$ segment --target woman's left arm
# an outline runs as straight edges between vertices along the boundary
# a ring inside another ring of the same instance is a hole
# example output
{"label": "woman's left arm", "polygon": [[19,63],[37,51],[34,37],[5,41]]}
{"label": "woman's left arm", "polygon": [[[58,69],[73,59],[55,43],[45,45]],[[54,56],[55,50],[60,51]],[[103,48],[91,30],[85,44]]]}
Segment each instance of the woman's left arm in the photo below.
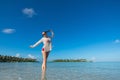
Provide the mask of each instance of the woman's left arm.
{"label": "woman's left arm", "polygon": [[52,30],[48,30],[44,32],[50,32],[51,34],[51,36],[49,37],[53,38],[54,36],[54,32]]}
{"label": "woman's left arm", "polygon": [[52,30],[48,30],[51,32],[51,38],[55,37],[54,36],[54,32]]}

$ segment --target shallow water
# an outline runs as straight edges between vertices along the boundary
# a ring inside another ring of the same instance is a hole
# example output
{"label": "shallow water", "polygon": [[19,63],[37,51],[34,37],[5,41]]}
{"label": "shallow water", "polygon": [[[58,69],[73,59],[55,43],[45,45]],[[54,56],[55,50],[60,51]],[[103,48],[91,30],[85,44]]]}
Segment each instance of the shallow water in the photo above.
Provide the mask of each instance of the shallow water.
{"label": "shallow water", "polygon": [[[88,63],[72,62],[61,62],[55,63],[49,62],[47,66],[47,70],[45,77],[46,75],[45,79],[46,80],[120,80],[120,62],[100,62]],[[0,63],[0,80],[42,80],[42,78],[41,63]]]}

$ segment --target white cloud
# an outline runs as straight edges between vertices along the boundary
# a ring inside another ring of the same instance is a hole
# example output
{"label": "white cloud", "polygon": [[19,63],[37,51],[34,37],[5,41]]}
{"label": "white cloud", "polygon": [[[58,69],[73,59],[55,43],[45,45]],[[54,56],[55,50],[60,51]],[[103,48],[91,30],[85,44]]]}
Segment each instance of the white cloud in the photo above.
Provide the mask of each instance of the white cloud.
{"label": "white cloud", "polygon": [[17,30],[13,29],[8,28],[4,29],[1,31],[6,34],[11,34],[15,32]]}
{"label": "white cloud", "polygon": [[20,54],[18,53],[17,52],[16,57],[20,57]]}
{"label": "white cloud", "polygon": [[32,16],[36,15],[36,13],[34,9],[32,8],[25,8],[22,10],[23,14],[27,15],[29,17],[34,17]]}
{"label": "white cloud", "polygon": [[118,43],[120,43],[120,40],[118,39],[117,39],[113,42]]}
{"label": "white cloud", "polygon": [[30,58],[35,59],[35,56],[34,56],[30,54],[28,54],[29,59]]}

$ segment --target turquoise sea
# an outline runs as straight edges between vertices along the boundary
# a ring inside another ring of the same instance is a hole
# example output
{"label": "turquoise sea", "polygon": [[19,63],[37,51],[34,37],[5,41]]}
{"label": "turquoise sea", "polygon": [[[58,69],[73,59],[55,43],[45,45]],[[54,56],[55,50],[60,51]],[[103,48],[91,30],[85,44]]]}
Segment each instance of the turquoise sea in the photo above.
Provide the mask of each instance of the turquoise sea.
{"label": "turquoise sea", "polygon": [[0,63],[0,80],[120,80],[120,62],[96,62],[90,63],[84,62],[86,63],[82,62],[48,62],[46,75],[45,79],[42,79],[42,78],[41,63]]}

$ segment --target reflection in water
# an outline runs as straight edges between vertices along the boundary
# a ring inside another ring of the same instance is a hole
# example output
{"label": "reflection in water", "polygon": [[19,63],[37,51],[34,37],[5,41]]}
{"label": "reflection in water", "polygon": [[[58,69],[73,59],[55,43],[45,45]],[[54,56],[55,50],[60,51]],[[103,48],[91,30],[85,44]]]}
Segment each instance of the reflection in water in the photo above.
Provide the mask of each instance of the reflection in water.
{"label": "reflection in water", "polygon": [[42,70],[41,79],[42,80],[47,80],[46,74],[46,70]]}

